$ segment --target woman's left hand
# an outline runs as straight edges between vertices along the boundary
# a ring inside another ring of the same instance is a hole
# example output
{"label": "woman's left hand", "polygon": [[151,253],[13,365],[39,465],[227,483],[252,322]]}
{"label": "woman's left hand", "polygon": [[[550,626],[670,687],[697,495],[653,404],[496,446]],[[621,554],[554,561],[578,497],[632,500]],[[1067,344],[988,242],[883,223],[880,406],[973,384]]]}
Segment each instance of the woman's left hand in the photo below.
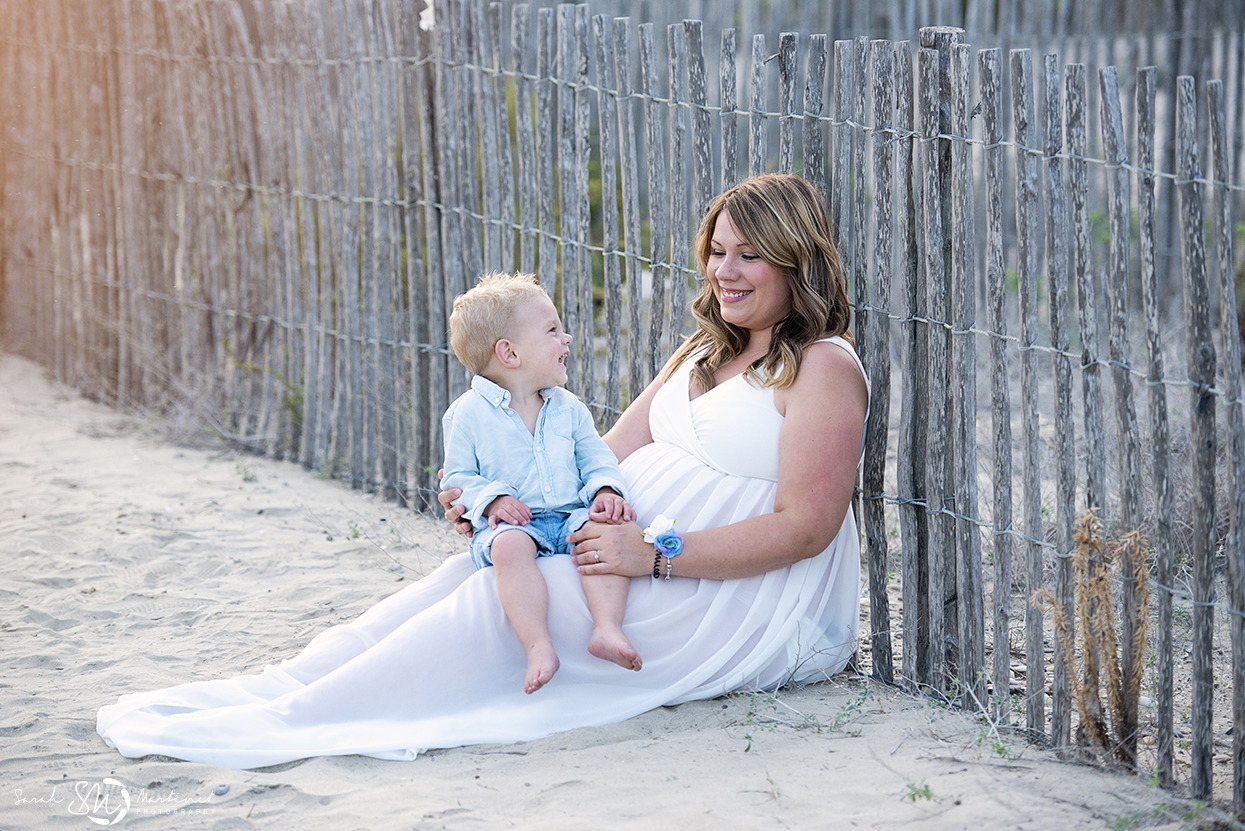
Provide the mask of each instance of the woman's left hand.
{"label": "woman's left hand", "polygon": [[652,573],[655,550],[652,544],[644,542],[642,530],[633,522],[621,524],[608,524],[589,521],[567,538],[572,545],[572,557],[582,575],[605,574],[617,574],[630,577],[646,576]]}

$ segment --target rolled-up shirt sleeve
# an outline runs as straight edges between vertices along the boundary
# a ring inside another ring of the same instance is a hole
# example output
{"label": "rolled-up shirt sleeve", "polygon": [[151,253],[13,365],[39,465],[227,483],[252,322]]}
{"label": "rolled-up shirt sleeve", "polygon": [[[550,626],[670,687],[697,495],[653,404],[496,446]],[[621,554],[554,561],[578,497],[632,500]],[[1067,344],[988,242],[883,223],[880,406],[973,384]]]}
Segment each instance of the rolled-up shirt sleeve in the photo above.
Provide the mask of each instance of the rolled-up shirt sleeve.
{"label": "rolled-up shirt sleeve", "polygon": [[598,434],[589,411],[582,403],[576,401],[573,434],[575,445],[576,464],[582,484],[578,497],[584,504],[590,506],[599,490],[604,487],[610,487],[625,499],[627,499],[617,458]]}

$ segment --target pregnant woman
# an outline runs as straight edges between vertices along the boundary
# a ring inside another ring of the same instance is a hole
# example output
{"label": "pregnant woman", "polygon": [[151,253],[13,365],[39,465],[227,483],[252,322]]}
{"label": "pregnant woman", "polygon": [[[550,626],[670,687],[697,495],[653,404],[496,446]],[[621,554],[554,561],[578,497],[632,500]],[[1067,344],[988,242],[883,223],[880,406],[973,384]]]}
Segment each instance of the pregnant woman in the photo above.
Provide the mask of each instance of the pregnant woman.
{"label": "pregnant woman", "polygon": [[[842,669],[856,646],[859,586],[859,538],[850,510],[868,406],[867,383],[848,336],[850,317],[843,274],[820,193],[796,176],[768,175],[746,180],[717,197],[700,227],[695,252],[705,279],[692,307],[697,329],[603,438],[617,457],[639,521],[620,525],[588,523],[572,536],[572,555],[539,558],[548,590],[548,627],[563,664],[555,677],[532,696],[522,692],[526,658],[499,603],[492,570],[476,570],[465,552],[349,623],[322,632],[298,655],[259,674],[128,695],[99,711],[96,728],[108,743],[129,758],[157,754],[239,768],[259,767],[311,756],[357,754],[407,760],[426,749],[534,739],[561,730],[616,722],[662,705],[825,678]],[[578,572],[632,577],[623,629],[645,660],[640,672],[591,657],[586,648],[592,624]],[[644,534],[660,517],[672,520],[678,547]]]}

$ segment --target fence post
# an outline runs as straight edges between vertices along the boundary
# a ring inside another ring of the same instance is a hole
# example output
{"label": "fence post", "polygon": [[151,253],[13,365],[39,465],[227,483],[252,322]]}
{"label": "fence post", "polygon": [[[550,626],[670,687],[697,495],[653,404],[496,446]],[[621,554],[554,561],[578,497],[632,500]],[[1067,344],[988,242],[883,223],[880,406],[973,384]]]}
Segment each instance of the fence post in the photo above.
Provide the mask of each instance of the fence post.
{"label": "fence post", "polygon": [[[921,156],[922,187],[921,196],[924,213],[924,245],[921,269],[925,276],[925,328],[928,341],[928,402],[944,402],[947,398],[947,301],[943,246],[942,202],[945,194],[938,165],[939,149],[936,139],[939,134],[939,55],[936,49],[922,47],[919,54],[921,134],[924,141]],[[926,463],[924,470],[925,498],[930,534],[928,563],[930,683],[937,692],[945,691],[949,675],[947,664],[949,640],[954,638],[948,626],[948,606],[945,588],[949,573],[954,581],[954,534],[947,502],[947,475],[948,441],[945,418],[928,418],[928,413],[921,413],[928,436]]]}
{"label": "fence post", "polygon": [[992,504],[994,572],[993,576],[992,675],[996,701],[995,716],[1000,719],[1010,719],[1010,708],[1006,704],[1010,699],[1010,611],[1012,539],[1012,456],[1011,405],[1006,358],[1006,276],[1004,263],[1002,170],[1003,166],[1002,127],[1003,119],[1001,54],[998,48],[979,51],[978,55],[980,92],[983,110],[983,132],[986,202],[985,263],[990,337],[992,457],[993,500]]}
{"label": "fence post", "polygon": [[[577,55],[576,6],[569,3],[560,3],[557,7],[557,73],[559,84],[557,99],[558,171],[560,199],[558,217],[559,249],[561,253],[561,313],[565,330],[574,336],[577,351],[588,348],[580,335],[581,327],[577,296],[580,280],[579,242],[580,238],[580,203],[577,190],[578,168],[578,140],[576,94],[577,84]],[[582,393],[578,360],[567,361],[568,388]]]}
{"label": "fence post", "polygon": [[[654,47],[654,25],[646,22],[639,26],[642,95],[644,100],[650,238],[651,310],[660,317],[666,304],[666,285],[673,280],[670,252],[671,227],[669,201],[667,197],[667,181],[670,177],[670,169],[666,166],[665,135],[663,113],[664,107],[657,92],[658,77]],[[655,373],[660,366],[658,355],[662,352],[659,341],[650,340],[648,373]],[[660,329],[650,330],[650,337],[660,337]],[[636,234],[640,231],[638,213],[636,219]],[[631,145],[634,154],[634,140]]]}
{"label": "fence post", "polygon": [[826,64],[826,37],[823,33],[810,36],[806,71],[803,119],[803,143],[804,177],[818,192],[825,193],[826,187],[824,129],[822,121]]}
{"label": "fence post", "polygon": [[[555,227],[553,202],[555,184],[554,161],[555,134],[552,108],[553,74],[555,51],[554,9],[547,7],[537,9],[535,136],[537,167],[536,191],[538,195],[538,243],[539,283],[553,297],[557,277],[556,248],[551,230]],[[629,131],[620,134],[625,144],[629,135]]]}
{"label": "fence post", "polygon": [[511,50],[514,81],[519,210],[519,270],[533,274],[536,268],[537,174],[537,157],[535,127],[532,110],[533,83],[530,77],[533,70],[528,64],[529,5],[525,3],[514,6],[511,12]]}
{"label": "fence post", "polygon": [[619,340],[622,304],[619,241],[619,224],[616,133],[618,110],[614,54],[608,18],[603,13],[593,16],[593,32],[596,51],[600,147],[603,259],[603,300],[607,343],[606,352],[605,406],[594,411],[597,428],[603,432],[613,426],[620,409],[620,378],[621,350]]}
{"label": "fence post", "polygon": [[833,126],[834,162],[831,173],[832,181],[829,203],[835,240],[844,269],[845,276],[852,274],[852,251],[850,245],[852,238],[849,232],[851,203],[850,198],[850,165],[852,130],[849,123],[853,118],[853,85],[854,65],[851,41],[835,41],[834,105]]}
{"label": "fence post", "polygon": [[1223,381],[1229,448],[1228,508],[1230,528],[1224,552],[1228,564],[1230,613],[1228,617],[1232,642],[1233,738],[1233,810],[1238,817],[1245,813],[1245,418],[1242,413],[1241,344],[1237,314],[1231,207],[1228,187],[1230,176],[1226,129],[1226,103],[1223,82],[1214,80],[1207,83],[1214,185],[1215,245],[1220,295],[1220,333],[1224,358]]}
{"label": "fence post", "polygon": [[893,268],[892,230],[893,158],[894,132],[892,126],[894,107],[893,71],[894,49],[890,41],[874,40],[871,45],[874,130],[872,137],[872,159],[874,187],[874,241],[871,276],[867,281],[870,303],[867,352],[872,358],[867,364],[872,392],[863,468],[863,522],[869,565],[872,670],[874,677],[893,683],[890,612],[887,591],[889,565],[885,521],[884,482],[888,437],[890,382],[889,310],[890,304],[890,275]]}
{"label": "fence post", "polygon": [[1014,49],[1011,53],[1011,71],[1014,139],[1016,143],[1016,184],[1017,265],[1020,313],[1022,448],[1024,530],[1027,540],[1026,621],[1026,713],[1028,730],[1039,735],[1045,732],[1045,663],[1043,615],[1032,596],[1043,584],[1043,558],[1039,463],[1039,429],[1036,344],[1037,340],[1037,197],[1039,186],[1038,150],[1034,112],[1032,59],[1029,49]]}
{"label": "fence post", "polygon": [[[689,201],[688,152],[688,133],[690,129],[688,106],[688,66],[687,41],[682,24],[670,24],[667,28],[669,64],[670,140],[669,183],[671,196],[669,213],[671,262],[670,277],[670,326],[667,333],[667,350],[672,353],[678,344],[681,331],[676,331],[673,324],[676,319],[681,330],[686,300],[686,267],[690,247],[689,224],[692,211]],[[661,365],[663,327],[666,321],[663,311],[654,304],[650,317],[649,357],[651,362],[649,376],[654,375]]]}
{"label": "fence post", "polygon": [[765,172],[767,157],[767,139],[766,90],[764,67],[766,61],[765,38],[764,34],[754,34],[752,42],[751,86],[751,105],[749,121],[749,175],[758,175]]}
{"label": "fence post", "polygon": [[[1100,121],[1105,152],[1109,224],[1110,229],[1109,266],[1112,303],[1109,353],[1111,361],[1120,446],[1119,453],[1121,499],[1119,528],[1121,535],[1137,529],[1139,522],[1139,487],[1141,478],[1140,449],[1129,362],[1130,350],[1127,331],[1129,307],[1128,294],[1129,269],[1128,254],[1130,235],[1128,211],[1128,174],[1124,166],[1126,155],[1117,68],[1112,66],[1100,70]],[[1135,665],[1132,645],[1138,626],[1137,586],[1125,575],[1122,584],[1122,619],[1121,630],[1123,683],[1126,689],[1132,686],[1134,677],[1144,669]],[[1125,764],[1132,764],[1136,754],[1137,701],[1133,696],[1125,695],[1123,706],[1124,723],[1119,726],[1120,748]],[[1125,564],[1123,575],[1135,573]]]}
{"label": "fence post", "polygon": [[[692,221],[697,223],[706,212],[714,196],[713,185],[712,142],[709,113],[707,106],[707,86],[704,48],[703,25],[701,20],[684,20],[683,25],[688,57],[688,96],[691,108],[692,125],[693,188]],[[678,315],[672,315],[671,338],[677,338],[682,328],[682,310],[686,306],[685,290],[681,293],[676,285],[674,293],[676,297],[671,311],[679,310]],[[676,333],[673,318],[677,316],[679,325]]]}
{"label": "fence post", "polygon": [[796,62],[799,34],[794,32],[781,32],[779,38],[779,94],[780,100],[778,173],[791,174],[794,168],[795,109],[798,71]]}
{"label": "fence post", "polygon": [[1210,322],[1210,303],[1203,237],[1204,231],[1197,134],[1195,78],[1181,75],[1177,80],[1177,191],[1180,210],[1188,374],[1191,385],[1191,446],[1193,458],[1193,487],[1191,555],[1193,560],[1192,699],[1191,797],[1208,802],[1212,795],[1213,726],[1212,722],[1213,670],[1212,657],[1215,478],[1215,398],[1214,389],[1216,357]]}
{"label": "fence post", "polygon": [[1156,67],[1146,67],[1137,71],[1136,97],[1138,150],[1137,179],[1141,283],[1146,324],[1148,368],[1147,379],[1150,426],[1150,457],[1155,493],[1155,521],[1152,527],[1158,602],[1157,663],[1157,768],[1162,785],[1173,786],[1173,699],[1172,610],[1173,535],[1169,447],[1169,433],[1160,312],[1161,302],[1155,264],[1155,129]]}
{"label": "fence post", "polygon": [[[1057,543],[1055,601],[1066,620],[1073,620],[1071,559],[1075,503],[1075,426],[1072,413],[1072,370],[1069,355],[1068,312],[1068,205],[1063,173],[1063,100],[1058,55],[1045,55],[1043,80],[1045,107],[1044,154],[1046,178],[1046,248],[1050,297],[1049,315],[1055,379],[1055,457],[1057,469],[1056,539]],[[1057,748],[1070,744],[1071,697],[1065,650],[1072,645],[1055,640],[1050,739]]]}
{"label": "fence post", "polygon": [[721,141],[721,177],[719,192],[728,189],[738,182],[738,169],[737,106],[736,33],[734,28],[722,30],[719,73],[720,119]]}
{"label": "fence post", "polygon": [[956,495],[956,545],[960,654],[960,684],[972,695],[979,709],[987,706],[984,654],[984,618],[980,532],[978,527],[976,365],[976,276],[974,189],[970,135],[971,47],[965,43],[951,45],[950,77],[952,154],[951,183],[952,242],[952,372],[957,375],[959,384],[954,397],[954,487]]}
{"label": "fence post", "polygon": [[924,470],[927,434],[924,428],[927,374],[923,369],[928,356],[926,327],[917,320],[924,312],[924,278],[918,262],[915,191],[914,187],[913,66],[910,42],[904,41],[894,44],[894,72],[896,91],[896,135],[898,142],[895,176],[899,189],[896,200],[896,277],[901,293],[901,365],[906,369],[901,375],[901,403],[897,461],[897,481],[902,571],[902,677],[910,690],[929,681],[928,578],[928,516],[922,508],[925,486],[917,472]]}
{"label": "fence post", "polygon": [[[922,67],[922,100],[931,95],[934,102],[923,104],[926,122],[921,127],[926,140],[924,182],[935,184],[935,190],[926,190],[923,202],[926,247],[924,253],[927,275],[930,393],[930,405],[948,398],[951,379],[951,301],[952,289],[951,139],[937,137],[951,134],[950,109],[951,103],[950,50],[962,40],[963,30],[949,27],[928,27],[920,29],[921,48],[934,50],[937,64],[928,70]],[[925,470],[927,484],[926,510],[931,513],[930,615],[939,618],[940,635],[931,630],[931,649],[938,651],[940,685],[952,678],[944,662],[957,659],[960,643],[957,562],[955,524],[954,461],[958,449],[944,419],[930,419],[930,435]]]}
{"label": "fence post", "polygon": [[[640,256],[641,252],[641,221],[639,206],[638,162],[633,123],[633,109],[631,79],[631,58],[630,17],[617,17],[613,22],[615,72],[618,94],[618,125],[620,144],[620,179],[622,192],[624,239],[628,309],[628,390],[630,400],[635,400],[647,383],[641,327],[641,313],[642,309]],[[642,24],[641,29],[642,44],[644,37],[644,26],[648,26],[651,33],[651,24]],[[651,45],[651,34],[647,37]]]}

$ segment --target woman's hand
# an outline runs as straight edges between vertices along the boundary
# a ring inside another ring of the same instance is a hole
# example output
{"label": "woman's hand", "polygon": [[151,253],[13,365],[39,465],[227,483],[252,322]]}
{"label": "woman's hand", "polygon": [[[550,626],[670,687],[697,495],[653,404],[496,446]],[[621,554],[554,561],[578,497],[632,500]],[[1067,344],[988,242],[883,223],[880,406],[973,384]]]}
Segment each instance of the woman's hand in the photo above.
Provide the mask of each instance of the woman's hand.
{"label": "woman's hand", "polygon": [[[461,488],[451,488],[440,492],[437,498],[444,511],[445,518],[453,525],[455,532],[469,538],[473,535],[473,527],[471,522],[461,518],[466,511],[464,506],[452,504],[454,500],[463,494]],[[441,468],[438,472],[438,480],[442,479],[445,471]]]}
{"label": "woman's hand", "polygon": [[631,577],[646,576],[652,573],[655,548],[643,540],[643,531],[633,522],[621,524],[611,524],[589,521],[567,538],[572,545],[572,557],[582,575],[605,574],[616,574]]}

